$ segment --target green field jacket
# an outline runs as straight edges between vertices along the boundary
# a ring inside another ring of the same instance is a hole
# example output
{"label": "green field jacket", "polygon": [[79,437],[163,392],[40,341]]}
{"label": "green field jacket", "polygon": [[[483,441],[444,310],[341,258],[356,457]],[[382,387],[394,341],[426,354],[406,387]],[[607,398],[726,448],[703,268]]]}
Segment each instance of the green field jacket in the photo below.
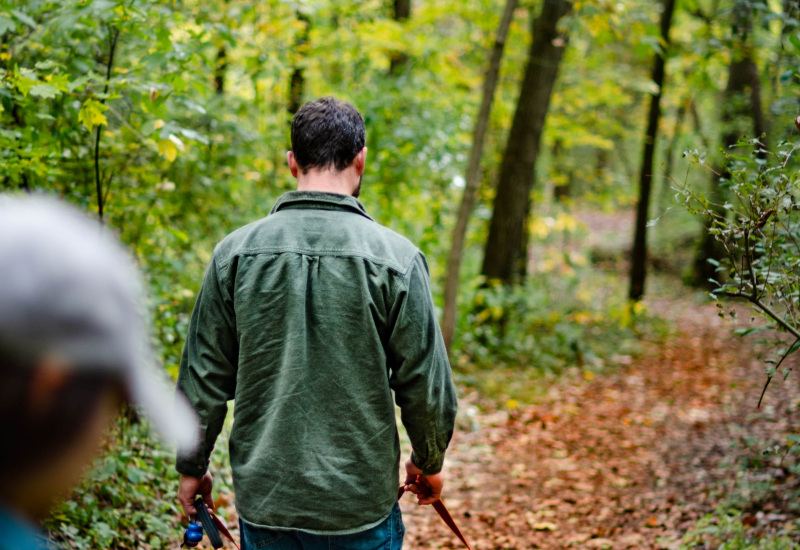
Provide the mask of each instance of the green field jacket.
{"label": "green field jacket", "polygon": [[231,233],[216,247],[193,311],[177,383],[196,411],[201,422],[201,444],[195,452],[178,456],[177,471],[198,478],[206,472],[214,443],[224,424],[228,400],[235,400],[234,419],[230,440],[230,456],[239,517],[252,525],[325,534],[351,534],[375,526],[388,516],[397,497],[400,451],[392,392],[413,447],[412,461],[427,475],[439,472],[453,430],[456,411],[455,388],[432,301],[428,268],[423,254],[406,239],[372,220],[356,198],[336,194],[294,191],[281,196],[268,216]]}

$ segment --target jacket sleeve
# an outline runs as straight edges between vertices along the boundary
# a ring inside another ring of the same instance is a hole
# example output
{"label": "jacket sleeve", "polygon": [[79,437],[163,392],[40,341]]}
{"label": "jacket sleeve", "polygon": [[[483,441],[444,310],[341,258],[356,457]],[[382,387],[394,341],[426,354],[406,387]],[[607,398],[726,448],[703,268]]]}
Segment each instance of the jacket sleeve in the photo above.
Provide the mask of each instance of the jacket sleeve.
{"label": "jacket sleeve", "polygon": [[388,356],[390,363],[390,384],[395,393],[396,404],[401,408],[401,420],[409,435],[413,450],[411,460],[426,475],[436,474],[442,469],[445,453],[453,432],[457,406],[455,388],[445,347],[434,309],[430,286],[430,278],[426,261],[422,253],[418,253],[407,273],[398,286],[390,316],[392,322],[388,344]]}
{"label": "jacket sleeve", "polygon": [[216,262],[213,258],[206,274],[193,311],[183,352],[178,379],[178,391],[184,394],[198,416],[200,425],[199,444],[192,452],[178,452],[176,468],[179,473],[201,478],[207,470],[214,445],[225,421],[228,401],[234,398],[238,358],[238,346],[232,297],[223,284]]}

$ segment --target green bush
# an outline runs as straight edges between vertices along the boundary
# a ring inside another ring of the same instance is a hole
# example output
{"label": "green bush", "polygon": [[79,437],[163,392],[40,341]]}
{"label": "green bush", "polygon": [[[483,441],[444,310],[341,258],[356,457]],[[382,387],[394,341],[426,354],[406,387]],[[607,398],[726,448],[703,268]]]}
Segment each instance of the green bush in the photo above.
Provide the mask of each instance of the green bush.
{"label": "green bush", "polygon": [[[779,372],[785,379],[792,367],[783,366],[785,359],[800,348],[800,245],[797,238],[800,227],[800,178],[796,153],[800,145],[790,141],[780,143],[774,152],[766,151],[759,139],[739,142],[734,150],[725,156],[725,169],[718,173],[709,164],[705,156],[696,150],[685,153],[697,165],[708,169],[719,176],[719,188],[712,193],[704,193],[687,186],[675,187],[688,211],[706,222],[708,232],[718,244],[720,257],[707,259],[716,269],[716,275],[710,282],[714,287],[711,294],[714,299],[737,298],[750,302],[761,326],[741,331],[745,334],[760,332],[762,327],[768,327],[776,337],[769,343],[773,356],[768,359],[767,375],[770,379]],[[725,311],[725,303],[719,302],[720,314],[735,316],[735,310]]]}
{"label": "green bush", "polygon": [[789,550],[796,548],[796,544],[788,536],[762,536],[746,526],[741,519],[742,513],[735,509],[718,509],[717,511],[702,518],[685,536],[680,547],[683,550],[711,549],[724,550]]}
{"label": "green bush", "polygon": [[487,397],[528,401],[535,399],[536,387],[535,380],[545,375],[557,375],[572,367],[595,373],[639,353],[643,333],[651,340],[658,340],[664,337],[664,322],[649,314],[641,304],[632,308],[625,298],[624,282],[614,273],[606,273],[588,266],[571,266],[563,264],[551,272],[530,274],[525,283],[509,289],[500,285],[481,287],[481,280],[474,281],[471,311],[462,318],[455,354],[454,367],[459,382],[476,387]]}

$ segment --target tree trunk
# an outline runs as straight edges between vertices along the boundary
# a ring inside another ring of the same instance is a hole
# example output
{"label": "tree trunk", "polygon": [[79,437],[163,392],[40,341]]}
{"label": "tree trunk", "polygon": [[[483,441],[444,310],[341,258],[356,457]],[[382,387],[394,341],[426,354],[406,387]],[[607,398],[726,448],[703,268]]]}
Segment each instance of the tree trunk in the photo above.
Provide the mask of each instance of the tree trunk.
{"label": "tree trunk", "polygon": [[635,301],[640,300],[644,293],[645,286],[647,251],[646,236],[648,217],[648,212],[652,183],[654,156],[660,117],[660,103],[663,92],[667,51],[670,43],[669,34],[675,4],[675,0],[663,0],[662,12],[660,22],[660,33],[662,44],[662,50],[656,55],[653,71],[653,80],[658,89],[651,99],[643,156],[642,167],[640,174],[640,190],[631,263],[629,299]]}
{"label": "tree trunk", "polygon": [[301,60],[306,57],[307,53],[311,21],[307,15],[297,12],[297,19],[303,24],[303,28],[297,36],[294,47],[295,51],[295,67],[290,78],[288,103],[287,108],[288,112],[294,115],[302,105],[305,85],[304,70]]}
{"label": "tree trunk", "polygon": [[473,140],[466,177],[466,183],[452,236],[452,243],[448,259],[448,267],[444,289],[444,310],[442,328],[446,348],[449,355],[454,335],[457,318],[457,295],[459,283],[459,276],[468,222],[474,206],[475,196],[480,184],[481,175],[480,164],[485,134],[487,130],[498,78],[501,61],[507,35],[518,0],[507,0],[496,34],[495,42],[491,52],[483,88],[481,107],[474,127]]}
{"label": "tree trunk", "polygon": [[[404,52],[395,51],[390,54],[390,67],[389,74],[394,75],[399,74],[405,70],[408,64],[409,56]],[[411,12],[411,0],[393,0],[393,17],[395,21],[402,23],[409,19]]]}
{"label": "tree trunk", "polygon": [[541,14],[533,21],[532,28],[533,39],[517,105],[501,167],[482,269],[482,274],[489,280],[497,280],[510,285],[520,269],[520,250],[525,238],[527,214],[530,206],[530,196],[535,177],[534,172],[542,132],[552,90],[566,43],[566,37],[559,35],[557,28],[558,21],[569,12],[572,3],[566,0],[545,0]]}

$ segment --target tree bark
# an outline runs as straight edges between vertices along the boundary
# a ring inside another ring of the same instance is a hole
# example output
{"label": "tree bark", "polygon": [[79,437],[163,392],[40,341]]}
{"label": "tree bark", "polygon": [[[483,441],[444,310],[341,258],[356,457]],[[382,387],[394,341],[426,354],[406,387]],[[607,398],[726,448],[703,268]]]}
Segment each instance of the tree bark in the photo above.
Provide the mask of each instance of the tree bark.
{"label": "tree bark", "polygon": [[446,348],[449,355],[454,335],[457,318],[457,296],[464,245],[468,223],[474,206],[475,196],[480,184],[481,174],[480,164],[484,141],[498,80],[499,71],[507,35],[518,0],[507,0],[506,5],[497,30],[494,45],[489,57],[489,62],[484,83],[481,106],[474,128],[472,146],[469,159],[465,187],[452,236],[452,243],[448,259],[448,266],[444,289],[444,310],[442,328]]}
{"label": "tree bark", "polygon": [[[395,51],[390,54],[390,67],[389,74],[394,75],[400,74],[408,67],[409,57],[405,52]],[[411,0],[393,0],[393,17],[395,21],[402,23],[408,20],[411,14]]]}
{"label": "tree bark", "polygon": [[570,10],[572,2],[565,0],[545,0],[540,14],[532,23],[533,38],[523,81],[506,148],[501,165],[497,191],[485,251],[482,273],[488,280],[498,280],[505,284],[511,284],[520,270],[520,262],[527,258],[520,258],[530,203],[530,196],[535,177],[534,172],[543,128],[552,90],[566,43],[566,37],[558,33],[557,24]]}
{"label": "tree bark", "polygon": [[644,294],[646,274],[647,246],[646,239],[648,216],[648,210],[652,185],[653,166],[660,116],[660,105],[665,77],[665,67],[668,47],[670,43],[669,34],[676,0],[663,0],[662,11],[660,22],[660,33],[662,44],[662,50],[656,55],[652,76],[658,90],[652,97],[650,107],[643,154],[642,168],[640,174],[640,190],[631,263],[629,299],[633,301],[639,301]]}

